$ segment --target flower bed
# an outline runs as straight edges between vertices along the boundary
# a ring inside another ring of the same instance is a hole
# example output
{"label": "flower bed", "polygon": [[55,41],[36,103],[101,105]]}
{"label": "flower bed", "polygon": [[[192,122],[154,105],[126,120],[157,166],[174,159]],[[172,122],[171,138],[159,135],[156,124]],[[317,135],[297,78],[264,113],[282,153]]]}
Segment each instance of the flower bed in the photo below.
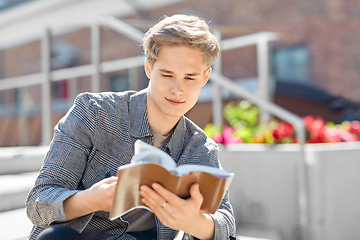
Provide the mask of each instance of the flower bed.
{"label": "flower bed", "polygon": [[[274,118],[265,124],[259,123],[259,108],[251,105],[248,101],[244,100],[237,104],[232,102],[227,105],[224,110],[224,117],[229,124],[222,127],[217,127],[209,123],[204,129],[208,136],[212,138],[218,143],[225,144],[223,145],[238,143],[263,143],[270,144],[293,143],[297,143],[296,134],[292,125],[284,121]],[[340,124],[335,124],[331,122],[327,122],[320,116],[307,116],[303,118],[305,123],[307,132],[307,143],[323,143],[360,141],[360,125],[359,121],[345,121]]]}
{"label": "flower bed", "polygon": [[[299,180],[298,176],[299,164],[302,160],[299,144],[279,144],[275,145],[261,144],[232,144],[226,146],[220,145],[219,157],[223,168],[236,174],[229,190],[239,233],[254,229],[258,231],[265,229],[275,232],[284,240],[299,239],[300,222],[299,195]],[[310,219],[306,230],[311,232],[312,238],[306,238],[301,240],[327,240],[350,239],[360,239],[358,219],[360,215],[360,207],[358,203],[360,199],[360,179],[359,168],[360,142],[345,142],[341,143],[306,144],[304,148],[307,169],[306,180],[309,188],[307,197],[308,203],[307,213]]]}
{"label": "flower bed", "polygon": [[[356,121],[348,121],[337,124],[327,122],[321,117],[307,116],[303,118],[307,131],[306,138],[307,144],[303,147],[297,144],[296,134],[292,125],[279,119],[272,119],[266,124],[259,123],[259,109],[246,101],[242,101],[238,105],[231,103],[224,108],[224,116],[227,124],[219,128],[209,123],[203,130],[220,145],[219,157],[224,168],[235,173],[234,179],[230,189],[230,198],[233,205],[237,225],[239,230],[250,229],[268,229],[277,233],[283,239],[301,239],[299,230],[303,227],[313,240],[360,239],[360,233],[358,229],[357,219],[360,213],[360,208],[357,204],[360,200],[360,192],[355,190],[360,188],[360,176],[357,171],[360,167],[360,123]],[[306,193],[307,205],[305,209],[300,207],[302,190],[299,184],[302,178],[307,188]],[[309,218],[306,226],[301,226],[302,217]],[[302,209],[306,211],[306,215],[301,216]],[[239,144],[237,143],[258,143],[256,144]],[[299,172],[304,169],[303,175]]]}

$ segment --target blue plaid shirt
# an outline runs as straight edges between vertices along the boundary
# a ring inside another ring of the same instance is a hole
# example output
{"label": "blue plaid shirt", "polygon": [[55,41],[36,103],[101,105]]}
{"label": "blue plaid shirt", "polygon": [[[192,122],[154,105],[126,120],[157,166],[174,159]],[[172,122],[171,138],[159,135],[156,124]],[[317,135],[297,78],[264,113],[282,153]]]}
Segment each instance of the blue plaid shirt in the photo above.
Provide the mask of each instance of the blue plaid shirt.
{"label": "blue plaid shirt", "polygon": [[[54,136],[40,172],[33,188],[29,193],[26,203],[27,213],[34,225],[29,239],[34,239],[44,229],[60,221],[66,220],[63,205],[64,200],[79,191],[89,188],[95,183],[109,176],[117,176],[117,167],[129,163],[134,153],[134,143],[138,138],[152,145],[153,138],[149,126],[147,118],[146,99],[147,89],[138,92],[130,91],[119,93],[103,93],[97,94],[85,93],[78,96],[69,112],[59,121],[54,130]],[[201,129],[183,115],[179,121],[170,140],[164,149],[176,161],[177,165],[188,164],[197,164],[220,167],[217,146]],[[119,219],[112,221],[108,219],[110,213],[99,211],[94,213],[61,223],[68,225],[80,232],[87,239],[134,239],[134,237],[126,233],[127,223]],[[217,212],[211,215],[215,223],[215,239],[227,239],[235,234],[235,222],[231,205],[227,193]],[[165,226],[155,217],[157,226],[158,239],[173,239],[178,232]],[[193,237],[185,234],[184,239],[193,239]]]}

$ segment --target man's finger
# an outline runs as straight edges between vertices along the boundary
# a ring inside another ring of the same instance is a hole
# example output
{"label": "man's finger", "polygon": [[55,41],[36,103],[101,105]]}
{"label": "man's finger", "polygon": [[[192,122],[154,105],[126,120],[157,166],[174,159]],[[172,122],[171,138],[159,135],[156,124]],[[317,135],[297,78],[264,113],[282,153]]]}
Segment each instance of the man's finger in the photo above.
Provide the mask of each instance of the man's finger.
{"label": "man's finger", "polygon": [[112,183],[117,181],[118,179],[119,178],[115,176],[111,176],[111,177],[106,178],[102,180],[104,183]]}
{"label": "man's finger", "polygon": [[177,195],[176,195],[170,191],[165,188],[161,185],[157,183],[153,183],[152,186],[153,189],[164,199],[169,202],[172,202],[177,200]]}
{"label": "man's finger", "polygon": [[198,183],[194,183],[190,188],[190,194],[191,198],[195,199],[194,200],[200,204],[202,204],[203,200],[203,197],[201,193],[199,188],[199,184]]}
{"label": "man's finger", "polygon": [[155,212],[153,213],[157,213],[163,206],[166,201],[167,206],[168,205],[169,205],[167,201],[160,195],[155,191],[149,187],[145,185],[140,187],[140,193],[143,198],[143,202]]}

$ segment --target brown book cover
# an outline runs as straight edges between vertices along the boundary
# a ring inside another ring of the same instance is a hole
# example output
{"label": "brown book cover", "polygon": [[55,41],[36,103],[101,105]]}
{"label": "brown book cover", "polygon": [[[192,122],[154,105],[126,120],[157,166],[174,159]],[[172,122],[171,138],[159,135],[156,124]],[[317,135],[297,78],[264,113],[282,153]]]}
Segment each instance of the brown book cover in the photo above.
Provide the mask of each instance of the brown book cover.
{"label": "brown book cover", "polygon": [[214,213],[218,208],[233,178],[234,174],[218,168],[200,165],[182,165],[177,167],[173,159],[166,153],[150,145],[138,140],[135,144],[135,153],[130,164],[119,167],[118,172],[118,181],[113,206],[110,213],[110,219],[113,220],[120,217],[134,208],[145,208],[151,210],[142,203],[139,191],[140,186],[144,184],[150,186],[155,182],[159,183],[167,189],[185,199],[190,197],[190,186],[194,183],[199,183],[200,191],[204,198],[201,209],[205,213]]}

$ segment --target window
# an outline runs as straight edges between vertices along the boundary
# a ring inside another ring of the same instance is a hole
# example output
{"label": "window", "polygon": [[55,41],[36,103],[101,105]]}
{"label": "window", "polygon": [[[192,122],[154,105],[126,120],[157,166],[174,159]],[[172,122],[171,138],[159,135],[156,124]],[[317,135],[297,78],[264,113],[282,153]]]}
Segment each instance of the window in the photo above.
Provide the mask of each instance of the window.
{"label": "window", "polygon": [[22,4],[28,3],[32,1],[36,1],[34,0],[0,0],[0,11],[11,8],[15,7]]}
{"label": "window", "polygon": [[5,105],[5,91],[0,91],[0,106]]}
{"label": "window", "polygon": [[109,80],[110,80],[110,91],[115,92],[120,92],[125,91],[130,89],[129,82],[129,76],[126,74],[122,74],[124,75],[117,75],[111,76]]}
{"label": "window", "polygon": [[57,100],[61,100],[64,101],[68,100],[69,96],[69,80],[61,80],[63,81],[53,82],[52,84],[53,98]]}
{"label": "window", "polygon": [[309,62],[310,55],[307,45],[303,44],[298,46],[277,48],[273,49],[272,56],[272,71],[275,79],[279,81],[284,81],[302,83],[306,83],[310,81]]}
{"label": "window", "polygon": [[[69,43],[65,41],[60,39],[56,39],[52,45],[52,55],[51,64],[52,70],[55,70],[70,67],[77,66],[80,61],[78,51]],[[68,100],[69,96],[69,80],[61,80],[63,81],[54,82],[52,83],[53,95],[54,99],[64,101]]]}

